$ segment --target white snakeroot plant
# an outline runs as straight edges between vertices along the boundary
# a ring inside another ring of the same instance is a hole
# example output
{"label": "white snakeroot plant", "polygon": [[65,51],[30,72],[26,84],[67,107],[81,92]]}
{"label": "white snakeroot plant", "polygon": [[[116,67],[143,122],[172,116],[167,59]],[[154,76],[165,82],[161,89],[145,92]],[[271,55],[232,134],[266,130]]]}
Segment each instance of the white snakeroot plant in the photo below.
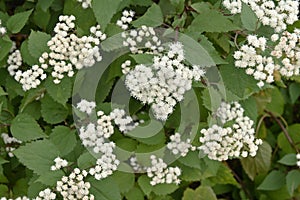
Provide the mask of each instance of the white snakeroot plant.
{"label": "white snakeroot plant", "polygon": [[121,29],[126,30],[128,29],[130,24],[132,21],[135,14],[135,12],[131,10],[127,11],[129,10],[125,10],[122,12],[122,16],[121,19],[117,20],[116,25],[120,27]]}
{"label": "white snakeroot plant", "polygon": [[126,115],[126,114],[125,110],[121,109],[114,109],[110,114],[111,119],[112,119],[117,126],[118,126],[120,131],[124,133],[126,133],[132,130],[138,126],[139,124],[138,122],[134,122],[134,121],[131,116]]}
{"label": "white snakeroot plant", "polygon": [[188,153],[191,149],[191,151],[195,151],[196,149],[196,147],[192,145],[191,144],[191,140],[189,138],[184,141],[182,139],[180,134],[179,133],[175,133],[175,134],[170,136],[170,141],[167,145],[167,148],[170,150],[172,154],[176,155],[180,154],[180,156],[185,157]]}
{"label": "white snakeroot plant", "polygon": [[242,9],[242,3],[246,4],[251,8],[258,18],[260,22],[264,25],[270,26],[270,27],[274,28],[275,32],[280,32],[286,30],[287,26],[292,24],[298,20],[298,16],[299,10],[298,11],[299,1],[297,0],[277,0],[276,3],[271,0],[223,0],[223,5],[233,14],[241,13]]}
{"label": "white snakeroot plant", "polygon": [[82,112],[86,113],[86,114],[90,115],[95,108],[96,107],[96,103],[91,101],[91,102],[84,99],[83,99],[78,103],[77,104],[76,108],[77,108]]}
{"label": "white snakeroot plant", "polygon": [[18,197],[14,199],[3,197],[2,196],[0,200],[29,200],[31,199],[25,196],[21,196],[23,197]]}
{"label": "white snakeroot plant", "polygon": [[82,4],[82,8],[86,9],[93,6],[91,5],[92,1],[92,0],[78,0],[76,1]]}
{"label": "white snakeroot plant", "polygon": [[6,133],[2,133],[1,136],[5,145],[6,145],[5,150],[8,154],[9,157],[14,157],[13,151],[17,148],[16,147],[15,145],[18,145],[22,143],[23,142],[13,137],[11,137]]}
{"label": "white snakeroot plant", "polygon": [[184,57],[183,45],[179,42],[169,44],[169,50],[165,53],[154,57],[152,65],[148,66],[141,64],[136,66],[126,74],[125,83],[131,95],[145,104],[150,104],[154,114],[155,118],[165,121],[167,119],[168,115],[172,113],[176,103],[183,100],[185,92],[192,88],[192,81],[199,81],[202,76],[206,73],[201,67],[197,66],[188,67],[184,62],[185,56]]}
{"label": "white snakeroot plant", "polygon": [[39,192],[39,196],[34,199],[35,200],[54,200],[56,199],[56,195],[55,193],[50,190],[52,189],[47,188],[44,190]]}
{"label": "white snakeroot plant", "polygon": [[53,171],[58,170],[62,168],[67,166],[68,164],[67,160],[63,159],[59,157],[56,157],[54,160],[55,164],[51,166],[50,170],[51,169]]}
{"label": "white snakeroot plant", "polygon": [[90,194],[89,190],[91,186],[89,182],[85,182],[84,179],[88,174],[89,173],[84,170],[80,170],[79,168],[75,168],[70,174],[69,176],[63,176],[59,182],[58,180],[56,186],[56,190],[60,193],[64,200],[73,199],[94,200],[94,195]]}
{"label": "white snakeroot plant", "polygon": [[178,178],[181,174],[181,169],[178,167],[168,167],[168,165],[160,158],[156,158],[155,154],[150,156],[151,162],[151,166],[147,168],[147,176],[152,179],[149,183],[153,186],[159,184],[167,183],[168,184],[174,183],[178,185],[181,182],[179,178]]}
{"label": "white snakeroot plant", "polygon": [[[234,53],[235,62],[235,66],[241,68],[245,69],[246,74],[253,76],[256,80],[260,81],[256,84],[260,87],[264,87],[265,83],[271,83],[275,81],[274,75],[278,72],[284,77],[288,78],[294,75],[299,75],[300,63],[300,50],[299,45],[300,37],[300,33],[299,29],[295,29],[293,33],[285,31],[281,34],[273,34],[271,37],[271,41],[268,42],[265,37],[258,37],[255,35],[247,35],[247,44],[242,45],[240,49]],[[272,53],[268,53],[270,48]]]}
{"label": "white snakeroot plant", "polygon": [[0,36],[6,34],[6,32],[7,32],[5,27],[2,26],[2,21],[0,18]]}
{"label": "white snakeroot plant", "polygon": [[[234,102],[230,104],[223,102],[216,112],[217,118],[222,122],[222,126],[215,124],[207,129],[203,129],[200,131],[202,135],[199,139],[202,144],[199,149],[209,156],[207,157],[213,160],[223,161],[234,158],[238,158],[242,157],[244,158],[249,156],[253,157],[256,155],[258,148],[262,143],[262,139],[257,139],[254,134],[255,133],[254,126],[253,128],[254,122],[250,118],[244,115],[244,110],[238,102]],[[223,125],[228,122],[232,122],[234,124],[229,127],[223,127]]]}

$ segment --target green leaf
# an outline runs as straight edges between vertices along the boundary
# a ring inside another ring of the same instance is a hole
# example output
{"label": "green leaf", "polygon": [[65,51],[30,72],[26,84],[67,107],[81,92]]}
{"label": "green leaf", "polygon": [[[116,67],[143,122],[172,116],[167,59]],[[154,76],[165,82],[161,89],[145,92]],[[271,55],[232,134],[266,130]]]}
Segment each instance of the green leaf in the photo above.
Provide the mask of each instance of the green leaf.
{"label": "green leaf", "polygon": [[270,91],[271,98],[271,102],[266,105],[266,110],[272,112],[277,115],[282,115],[284,110],[284,106],[285,102],[283,96],[278,88],[277,89],[276,87],[271,90]]}
{"label": "green leaf", "polygon": [[[287,126],[287,131],[289,135],[293,141],[296,145],[297,149],[298,148],[300,147],[300,136],[299,132],[300,128],[300,124],[294,124],[288,127]],[[294,148],[292,147],[291,146],[284,134],[282,131],[278,136],[278,142],[277,142],[279,147],[286,153],[296,153]]]}
{"label": "green leaf", "polygon": [[291,170],[293,171],[289,171],[286,177],[286,182],[288,191],[291,196],[293,195],[294,191],[295,190],[299,187],[300,183],[300,174],[299,170]]}
{"label": "green leaf", "polygon": [[281,158],[278,162],[284,165],[290,166],[294,166],[298,163],[297,162],[296,154],[292,153],[290,154],[288,154]]}
{"label": "green leaf", "polygon": [[76,137],[76,130],[71,130],[70,128],[63,126],[56,126],[52,131],[49,138],[52,143],[59,149],[61,157],[62,156],[64,156],[71,152],[75,147],[77,142]]}
{"label": "green leaf", "polygon": [[138,181],[138,184],[144,193],[144,195],[145,193],[148,197],[152,191],[152,186],[150,184],[150,178],[145,175],[143,175],[139,177],[137,183]]}
{"label": "green leaf", "polygon": [[31,32],[28,39],[28,49],[31,56],[37,59],[42,55],[42,53],[50,51],[47,45],[47,43],[51,38],[51,36],[43,32],[35,31],[31,31]]}
{"label": "green leaf", "polygon": [[46,94],[42,99],[41,102],[41,114],[45,121],[51,124],[56,124],[61,122],[65,120],[68,114],[68,109],[66,108],[62,105],[54,101],[50,96]]}
{"label": "green leaf", "polygon": [[133,173],[129,173],[120,171],[117,171],[113,173],[112,178],[114,179],[118,186],[121,193],[125,193],[129,191],[129,190],[133,188],[135,181],[135,177]]}
{"label": "green leaf", "polygon": [[230,184],[237,186],[235,187],[240,187],[239,183],[236,181],[230,169],[224,165],[222,163],[218,169],[218,171],[216,175],[208,178],[209,181],[214,184],[225,184],[223,185]]}
{"label": "green leaf", "polygon": [[49,10],[45,10],[45,12],[41,7],[37,6],[33,14],[33,20],[36,25],[42,29],[45,30],[46,30],[48,26],[49,28],[49,22],[51,18],[51,14]]}
{"label": "green leaf", "polygon": [[148,54],[133,54],[129,56],[131,57],[135,60],[137,64],[148,64],[153,63],[153,59],[154,55]]}
{"label": "green leaf", "polygon": [[253,179],[259,174],[265,173],[268,172],[269,169],[271,164],[272,150],[271,146],[266,142],[264,141],[262,145],[259,146],[259,148],[255,157],[250,157],[242,159],[241,158],[241,163],[243,168],[251,180],[255,180]]}
{"label": "green leaf", "polygon": [[186,165],[186,166],[198,169],[202,169],[201,165],[201,161],[198,155],[198,152],[194,151],[190,151],[185,157],[181,157],[177,160],[184,165]]}
{"label": "green leaf", "polygon": [[257,111],[257,107],[255,99],[252,97],[251,97],[247,98],[247,99],[240,102],[241,105],[244,109],[246,117],[247,116],[255,122],[256,122],[256,121],[258,117]]}
{"label": "green leaf", "polygon": [[20,50],[23,61],[24,62],[27,64],[32,66],[33,65],[37,63],[37,59],[31,55],[28,49],[28,40],[25,40],[24,42],[23,40]]}
{"label": "green leaf", "polygon": [[9,194],[9,190],[7,186],[3,184],[0,184],[0,194],[3,196],[8,196]]}
{"label": "green leaf", "polygon": [[291,99],[291,103],[294,104],[299,97],[300,95],[300,83],[294,82],[295,83],[291,83],[289,86],[289,94]]}
{"label": "green leaf", "polygon": [[258,25],[258,19],[256,15],[253,11],[247,4],[243,3],[242,2],[242,6],[241,19],[243,27],[247,29],[247,30],[254,31],[259,28]]}
{"label": "green leaf", "polygon": [[66,174],[61,170],[55,170],[57,171],[52,171],[41,174],[40,176],[35,182],[41,183],[48,186],[56,186],[57,181],[61,180],[61,178]]}
{"label": "green leaf", "polygon": [[258,187],[257,189],[260,190],[271,190],[269,191],[280,189],[285,183],[285,176],[283,172],[276,170],[274,170],[270,172],[263,181]]}
{"label": "green leaf", "polygon": [[129,200],[144,200],[144,195],[140,188],[136,186],[132,188],[125,194],[126,199]]}
{"label": "green leaf", "polygon": [[64,77],[61,81],[59,85],[59,86],[53,82],[53,78],[52,77],[50,78],[49,76],[45,82],[45,86],[49,95],[57,102],[63,105],[65,105],[68,100],[71,96],[72,90],[72,82],[70,78],[68,77]]}
{"label": "green leaf", "polygon": [[59,151],[58,150],[54,144],[52,144],[50,140],[40,140],[34,142],[28,143],[24,146],[22,146],[15,150],[14,153],[21,163],[25,165],[28,168],[32,170],[37,174],[39,175],[43,175],[44,173],[48,173],[50,172],[50,168],[54,163],[54,159],[59,155]]}
{"label": "green leaf", "polygon": [[93,11],[98,23],[100,24],[102,29],[105,30],[105,29],[107,25],[111,20],[115,13],[117,12],[121,2],[123,1],[121,0],[113,0],[115,1],[107,0],[98,0],[96,1],[92,1],[92,7]]}
{"label": "green leaf", "polygon": [[0,96],[4,96],[9,94],[5,92],[1,86],[0,87]]}
{"label": "green leaf", "polygon": [[53,3],[55,0],[38,0],[37,6],[42,7],[40,8],[44,11],[47,11]]}
{"label": "green leaf", "polygon": [[95,199],[104,200],[120,200],[122,199],[120,193],[119,188],[112,178],[110,177],[103,179],[98,181],[91,177],[86,180],[91,183],[90,193],[94,195]]}
{"label": "green leaf", "polygon": [[151,7],[148,9],[144,15],[140,17],[136,20],[132,22],[132,25],[136,27],[140,27],[143,25],[145,25],[151,27],[155,27],[160,26],[163,22],[163,15],[160,6],[156,5],[158,4],[153,3]]}
{"label": "green leaf", "polygon": [[188,28],[189,32],[201,32],[199,33],[206,32],[227,32],[235,30],[236,30],[240,29],[230,21],[228,17],[224,16],[219,12],[216,10],[205,10],[196,17]]}
{"label": "green leaf", "polygon": [[200,186],[195,190],[188,188],[184,191],[183,198],[182,200],[217,200],[217,198],[214,192],[211,187],[204,186]]}
{"label": "green leaf", "polygon": [[23,12],[17,13],[9,18],[6,25],[8,30],[9,30],[13,33],[17,33],[21,31],[21,30],[25,25],[28,20],[28,19],[31,14],[33,10],[32,8],[31,10],[30,10]]}
{"label": "green leaf", "polygon": [[6,36],[4,37],[0,37],[0,61],[9,53],[12,46],[12,41],[8,38],[10,37]]}
{"label": "green leaf", "polygon": [[165,184],[160,184],[153,186],[153,192],[158,195],[165,195],[173,193],[173,192],[179,188],[179,186],[175,184],[169,184],[163,183]]}
{"label": "green leaf", "polygon": [[35,139],[42,138],[46,136],[43,132],[39,125],[34,119],[33,117],[27,114],[18,114],[13,120],[11,126],[11,131],[13,136],[18,139],[25,142],[26,141],[34,140]]}
{"label": "green leaf", "polygon": [[78,159],[77,160],[78,167],[81,169],[86,169],[91,167],[95,165],[96,161],[96,159],[91,153],[87,151],[87,152],[84,153],[80,155]]}

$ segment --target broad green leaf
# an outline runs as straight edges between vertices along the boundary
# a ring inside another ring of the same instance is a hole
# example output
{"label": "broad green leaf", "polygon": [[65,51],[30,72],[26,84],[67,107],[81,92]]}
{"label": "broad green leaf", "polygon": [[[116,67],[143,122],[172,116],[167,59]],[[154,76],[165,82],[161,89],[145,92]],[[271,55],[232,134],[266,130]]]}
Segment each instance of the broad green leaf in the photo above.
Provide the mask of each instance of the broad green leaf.
{"label": "broad green leaf", "polygon": [[57,181],[61,180],[61,178],[66,174],[61,170],[55,170],[57,171],[52,171],[41,174],[37,180],[35,182],[41,183],[48,186],[56,186]]}
{"label": "broad green leaf", "polygon": [[291,99],[291,103],[294,104],[299,97],[300,95],[300,83],[294,82],[295,83],[291,83],[289,86],[289,94]]}
{"label": "broad green leaf", "polygon": [[153,59],[154,55],[148,54],[133,54],[129,56],[131,57],[135,60],[137,64],[149,64],[153,63]]}
{"label": "broad green leaf", "polygon": [[107,0],[98,0],[96,1],[92,1],[92,7],[93,11],[98,23],[101,25],[102,30],[106,30],[105,29],[107,25],[111,20],[115,13],[117,12],[121,2],[123,1],[121,0],[113,0],[115,1]]}
{"label": "broad green leaf", "polygon": [[116,142],[115,142],[118,148],[114,151],[116,151],[116,153],[120,159],[125,161],[125,160],[129,159],[132,155],[132,154],[135,150],[137,146],[138,142],[136,140],[128,138],[123,138],[116,140]]}
{"label": "broad green leaf", "polygon": [[151,186],[150,181],[151,181],[150,178],[145,175],[143,175],[139,177],[137,183],[138,181],[138,184],[144,193],[145,195],[149,196],[152,191],[152,187],[154,186]]}
{"label": "broad green leaf", "polygon": [[28,39],[28,50],[32,57],[36,58],[37,60],[42,54],[42,53],[50,51],[47,45],[47,43],[51,38],[51,36],[43,32],[35,31],[31,31],[31,32]]}
{"label": "broad green leaf", "polygon": [[31,66],[35,64],[37,64],[37,59],[31,55],[28,49],[28,40],[24,40],[26,41],[23,41],[20,49],[21,54],[23,62],[24,62],[29,65]]}
{"label": "broad green leaf", "polygon": [[125,193],[129,191],[129,190],[133,188],[135,182],[135,178],[134,173],[123,172],[121,171],[115,171],[111,177],[115,180],[115,181],[118,186],[121,193]]}
{"label": "broad green leaf", "polygon": [[137,186],[136,186],[132,188],[125,194],[126,199],[129,200],[144,200],[144,195],[140,188]]}
{"label": "broad green leaf", "polygon": [[1,86],[0,87],[0,96],[8,95],[9,94],[5,92]]}
{"label": "broad green leaf", "polygon": [[89,178],[86,180],[91,183],[90,193],[94,195],[95,199],[104,200],[121,200],[122,198],[121,199],[119,188],[113,179],[110,177],[100,180],[99,181],[94,179],[93,177]]}
{"label": "broad green leaf", "polygon": [[24,146],[22,146],[15,150],[14,153],[21,163],[27,167],[28,168],[34,171],[36,174],[41,175],[50,172],[50,167],[54,164],[54,160],[59,154],[59,152],[55,145],[50,142],[52,141],[48,140],[44,139],[45,140],[39,140],[34,142],[28,143]]}
{"label": "broad green leaf", "polygon": [[242,159],[241,158],[241,163],[243,168],[251,180],[255,180],[253,179],[259,174],[265,173],[268,172],[269,169],[271,164],[272,150],[271,146],[266,142],[264,141],[262,145],[259,146],[259,148],[255,157],[250,157]]}
{"label": "broad green leaf", "polygon": [[33,102],[32,102],[28,104],[27,105],[22,111],[22,113],[25,113],[30,115],[36,120],[38,120],[41,116],[41,103],[39,101],[35,101]]}
{"label": "broad green leaf", "polygon": [[216,10],[205,10],[205,11],[201,13],[193,20],[191,24],[188,28],[189,32],[201,32],[199,33],[206,32],[227,32],[240,29],[238,27],[232,23],[228,17],[224,16],[219,12]]}
{"label": "broad green leaf", "polygon": [[276,190],[281,188],[285,183],[285,176],[283,172],[276,170],[274,170],[270,172],[263,181],[258,187],[257,189],[260,190]]}
{"label": "broad green leaf", "polygon": [[158,195],[165,195],[173,193],[173,192],[179,188],[179,186],[175,184],[169,184],[163,183],[165,184],[160,184],[153,186],[153,192]]}
{"label": "broad green leaf", "polygon": [[285,102],[283,96],[278,88],[273,88],[270,92],[271,98],[271,102],[266,105],[266,110],[267,110],[275,114],[276,115],[282,115],[284,110],[284,106]]}
{"label": "broad green leaf", "polygon": [[3,196],[8,196],[9,194],[9,190],[7,186],[8,185],[0,184],[0,194]]}
{"label": "broad green leaf", "polygon": [[51,124],[56,124],[61,122],[65,120],[68,114],[68,109],[66,108],[62,105],[54,101],[50,96],[46,94],[42,99],[41,102],[41,112],[43,119],[47,122]]}
{"label": "broad green leaf", "polygon": [[203,171],[204,171],[203,169],[201,170],[197,168],[189,167],[185,165],[181,164],[183,165],[178,164],[177,165],[182,171],[182,173],[180,177],[181,180],[190,182],[199,181],[202,179],[203,179]]}
{"label": "broad green leaf", "polygon": [[291,170],[293,171],[289,171],[286,177],[286,182],[288,191],[291,196],[292,196],[294,192],[298,187],[299,189],[300,181],[300,174],[299,170]]}
{"label": "broad green leaf", "polygon": [[178,14],[179,12],[179,14],[183,12],[185,4],[185,0],[170,0],[171,3],[175,8],[177,12]]}
{"label": "broad green leaf", "polygon": [[46,136],[43,132],[39,125],[34,119],[33,117],[27,114],[18,114],[13,120],[11,126],[11,131],[13,136],[18,139],[25,142],[26,141],[28,141],[36,139],[43,138]]}
{"label": "broad green leaf", "polygon": [[148,9],[144,15],[140,17],[136,20],[132,22],[133,26],[138,27],[142,27],[140,26],[145,25],[149,27],[155,27],[160,26],[163,22],[163,15],[160,6],[156,5],[158,4],[153,3],[151,7]]}
{"label": "broad green leaf", "polygon": [[209,181],[214,184],[231,184],[237,186],[235,187],[240,187],[239,183],[236,181],[233,175],[231,170],[229,168],[222,164],[220,166],[216,175],[208,178]]}
{"label": "broad green leaf", "polygon": [[205,108],[211,111],[216,111],[219,107],[222,101],[222,97],[220,92],[213,87],[210,86],[206,88],[202,91],[202,94],[203,104]]}
{"label": "broad green leaf", "polygon": [[198,169],[202,169],[201,165],[202,163],[198,155],[199,153],[195,151],[190,151],[185,157],[181,157],[177,160],[184,165],[186,165],[186,166]]}
{"label": "broad green leaf", "polygon": [[59,86],[53,82],[53,78],[48,77],[45,83],[45,86],[49,95],[57,102],[63,105],[65,105],[68,100],[71,96],[72,88],[72,82],[70,78],[68,77],[64,77],[61,81],[59,85]]}
{"label": "broad green leaf", "polygon": [[188,188],[184,191],[183,198],[182,200],[217,200],[217,198],[214,192],[211,187],[204,186],[200,186],[195,190]]}
{"label": "broad green leaf", "polygon": [[55,145],[56,145],[57,149],[59,149],[61,157],[62,156],[64,156],[71,152],[75,147],[77,142],[76,137],[76,130],[72,130],[69,128],[65,126],[56,126],[52,131],[49,138],[51,142]]}
{"label": "broad green leaf", "polygon": [[82,154],[81,154],[77,160],[77,164],[80,169],[86,169],[91,167],[95,165],[96,161],[96,159],[91,153],[87,151],[88,152],[86,152]]}
{"label": "broad green leaf", "polygon": [[27,196],[32,199],[37,197],[38,196],[40,191],[44,190],[47,187],[39,182],[33,182],[35,183],[31,183],[28,188],[28,191]]}
{"label": "broad green leaf", "polygon": [[17,180],[12,189],[12,190],[14,194],[14,195],[19,196],[23,195],[21,194],[26,194],[28,187],[28,183],[26,179],[25,178],[21,178]]}
{"label": "broad green leaf", "polygon": [[[286,129],[289,135],[293,141],[296,145],[297,149],[298,148],[300,147],[300,136],[299,132],[300,128],[300,124],[293,124]],[[282,131],[278,136],[277,141],[279,147],[286,153],[295,153],[295,150],[288,141],[286,137]]]}
{"label": "broad green leaf", "polygon": [[284,165],[291,166],[295,166],[297,162],[296,154],[292,153],[288,154],[281,158],[278,162]]}
{"label": "broad green leaf", "polygon": [[49,7],[53,4],[54,0],[38,0],[37,6],[42,7],[40,8],[44,11],[47,11]]}
{"label": "broad green leaf", "polygon": [[33,14],[33,20],[36,25],[43,30],[47,30],[48,25],[49,27],[49,22],[51,18],[51,14],[49,10],[43,10],[41,7],[37,6],[36,9]]}
{"label": "broad green leaf", "polygon": [[259,28],[258,25],[258,19],[256,15],[253,11],[247,4],[243,3],[242,2],[242,6],[241,19],[243,27],[247,29],[247,30],[254,31]]}
{"label": "broad green leaf", "polygon": [[0,61],[9,53],[12,46],[12,41],[8,38],[10,37],[6,36],[4,37],[0,37]]}
{"label": "broad green leaf", "polygon": [[7,20],[7,24],[6,25],[8,30],[9,30],[13,33],[17,33],[21,31],[21,30],[25,25],[28,20],[28,19],[31,14],[33,10],[32,8],[31,10],[30,10],[23,12],[17,13],[12,16]]}
{"label": "broad green leaf", "polygon": [[207,2],[199,2],[192,4],[191,7],[196,10],[196,11],[200,13],[209,11],[211,9],[211,5]]}
{"label": "broad green leaf", "polygon": [[241,105],[244,109],[245,110],[244,115],[248,116],[251,120],[252,119],[255,123],[258,117],[257,111],[257,107],[255,99],[252,97],[250,97],[240,102]]}

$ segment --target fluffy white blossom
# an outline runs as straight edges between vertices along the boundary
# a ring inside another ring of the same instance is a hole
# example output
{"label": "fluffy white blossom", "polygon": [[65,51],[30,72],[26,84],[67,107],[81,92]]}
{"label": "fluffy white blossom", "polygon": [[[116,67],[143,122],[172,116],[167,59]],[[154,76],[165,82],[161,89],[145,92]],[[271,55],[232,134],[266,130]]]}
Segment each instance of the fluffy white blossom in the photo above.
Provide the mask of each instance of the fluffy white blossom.
{"label": "fluffy white blossom", "polygon": [[58,180],[56,186],[56,190],[60,193],[64,200],[73,199],[75,199],[94,200],[94,195],[90,194],[89,190],[91,186],[89,182],[85,182],[84,179],[88,174],[89,173],[84,170],[80,170],[79,168],[75,168],[69,175],[70,176],[63,176],[59,182]]}
{"label": "fluffy white blossom", "polygon": [[7,32],[5,27],[2,26],[2,22],[0,18],[0,36],[6,34],[6,32]]}
{"label": "fluffy white blossom", "polygon": [[[235,66],[240,68],[244,68],[246,73],[252,76],[259,81],[257,84],[260,87],[264,86],[265,82],[267,83],[271,83],[275,81],[274,75],[277,71],[284,77],[288,78],[294,75],[299,75],[300,63],[300,50],[299,45],[300,37],[300,33],[299,29],[295,29],[293,33],[285,31],[281,35],[275,34],[271,36],[271,40],[269,43],[266,38],[262,37],[258,37],[255,35],[249,35],[247,38],[247,44],[242,45],[240,49],[234,53],[235,62]],[[272,49],[270,54],[269,49]]]}
{"label": "fluffy white blossom", "polygon": [[86,9],[93,6],[91,5],[92,1],[92,0],[78,0],[76,1],[82,4],[82,8]]}
{"label": "fluffy white blossom", "polygon": [[77,102],[77,106],[76,106],[80,111],[88,114],[89,116],[92,112],[94,108],[95,110],[96,104],[96,103],[92,101],[91,102],[84,99],[82,99],[78,104]]}
{"label": "fluffy white blossom", "polygon": [[56,157],[54,160],[55,164],[51,166],[50,170],[51,169],[53,171],[58,170],[62,168],[67,166],[68,164],[67,160],[63,159],[59,157]]}
{"label": "fluffy white blossom", "polygon": [[297,165],[300,169],[300,153],[297,153],[296,156],[297,161]]}
{"label": "fluffy white blossom", "polygon": [[25,196],[22,197],[18,197],[14,199],[10,198],[3,197],[2,196],[0,200],[29,200],[31,199]]}
{"label": "fluffy white blossom", "polygon": [[129,162],[130,166],[131,166],[135,173],[142,173],[146,171],[147,171],[147,167],[145,166],[140,165],[138,162],[137,157],[133,156],[134,157],[130,157]]}
{"label": "fluffy white blossom", "polygon": [[129,26],[129,25],[132,21],[135,14],[135,12],[131,10],[127,11],[129,10],[125,10],[122,12],[122,16],[121,19],[117,20],[116,24],[121,28],[124,30],[127,30]]}
{"label": "fluffy white blossom", "polygon": [[131,116],[126,115],[125,110],[121,109],[115,109],[110,113],[110,117],[114,120],[114,123],[118,126],[120,131],[124,133],[126,133],[132,130],[138,126],[139,124],[138,122],[134,122]]}
{"label": "fluffy white blossom", "polygon": [[175,134],[170,136],[170,141],[167,145],[167,147],[171,152],[172,154],[177,155],[179,154],[183,157],[185,157],[189,151],[190,150],[194,151],[196,148],[195,146],[191,145],[191,141],[190,139],[186,139],[186,141],[183,141],[180,134],[179,133],[175,133]]}
{"label": "fluffy white blossom", "polygon": [[254,12],[262,24],[274,28],[276,32],[280,32],[286,29],[288,25],[293,23],[298,20],[298,16],[299,10],[298,11],[299,1],[297,0],[277,0],[276,3],[271,0],[251,0],[253,1],[245,0],[223,0],[223,5],[233,14],[240,13],[242,9],[242,3],[247,4]]}
{"label": "fluffy white blossom", "polygon": [[56,199],[56,195],[55,193],[50,190],[52,189],[47,188],[44,190],[39,192],[38,198],[37,196],[34,200],[54,200]]}
{"label": "fluffy white blossom", "polygon": [[223,127],[216,124],[212,125],[210,128],[201,130],[202,135],[199,139],[202,144],[199,148],[201,150],[211,159],[221,161],[227,160],[233,158],[246,157],[250,156],[254,157],[258,149],[258,146],[262,144],[262,140],[255,137],[254,122],[248,117],[244,115],[244,110],[238,102],[230,104],[223,102],[219,108],[216,113],[216,115],[223,125],[226,123],[231,121],[233,125],[229,127]]}
{"label": "fluffy white blossom", "polygon": [[184,96],[185,92],[191,89],[193,80],[198,81],[205,73],[203,69],[198,66],[188,67],[184,62],[184,53],[182,44],[178,42],[169,45],[170,50],[164,54],[154,57],[152,65],[148,66],[141,64],[136,66],[126,74],[125,83],[130,92],[131,96],[132,96],[144,103],[150,104],[156,118],[162,120],[167,120],[168,115],[172,113],[176,103],[182,101]]}
{"label": "fluffy white blossom", "polygon": [[152,179],[149,183],[153,186],[159,184],[165,183],[169,184],[173,183],[178,184],[180,183],[180,179],[178,178],[181,174],[181,169],[177,167],[168,167],[166,163],[160,158],[156,158],[155,154],[150,156],[151,162],[151,166],[147,168],[147,176]]}
{"label": "fluffy white blossom", "polygon": [[11,137],[6,133],[2,133],[1,136],[5,145],[6,145],[5,149],[8,154],[9,157],[13,157],[15,155],[12,152],[16,149],[16,145],[18,145],[22,143],[23,142],[13,137]]}

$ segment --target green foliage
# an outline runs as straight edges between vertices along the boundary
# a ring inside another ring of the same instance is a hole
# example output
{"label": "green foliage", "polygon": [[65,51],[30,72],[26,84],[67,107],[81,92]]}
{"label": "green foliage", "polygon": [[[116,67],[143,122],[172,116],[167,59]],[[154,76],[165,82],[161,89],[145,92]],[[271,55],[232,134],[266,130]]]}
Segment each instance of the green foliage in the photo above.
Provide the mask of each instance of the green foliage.
{"label": "green foliage", "polygon": [[256,15],[251,8],[247,5],[243,3],[243,5],[241,15],[241,20],[244,28],[246,28],[248,30],[253,31],[257,30],[258,26],[259,23]]}
{"label": "green foliage", "polygon": [[18,13],[12,16],[7,20],[7,25],[6,23],[8,30],[9,30],[13,33],[18,33],[25,25],[28,20],[28,19],[31,14],[33,10],[32,9],[27,11]]}
{"label": "green foliage", "polygon": [[162,12],[160,8],[157,4],[153,3],[151,7],[148,9],[144,15],[136,20],[132,23],[135,27],[140,27],[143,25],[149,26],[152,27],[156,27],[162,24],[163,22],[163,16]]}
{"label": "green foliage", "polygon": [[285,183],[285,176],[283,172],[276,170],[274,170],[270,172],[263,181],[258,187],[257,189],[262,190],[276,190],[281,188]]}
{"label": "green foliage", "polygon": [[188,188],[184,191],[183,200],[217,200],[217,198],[212,188],[205,186],[200,186],[195,190],[191,190],[193,189]]}

